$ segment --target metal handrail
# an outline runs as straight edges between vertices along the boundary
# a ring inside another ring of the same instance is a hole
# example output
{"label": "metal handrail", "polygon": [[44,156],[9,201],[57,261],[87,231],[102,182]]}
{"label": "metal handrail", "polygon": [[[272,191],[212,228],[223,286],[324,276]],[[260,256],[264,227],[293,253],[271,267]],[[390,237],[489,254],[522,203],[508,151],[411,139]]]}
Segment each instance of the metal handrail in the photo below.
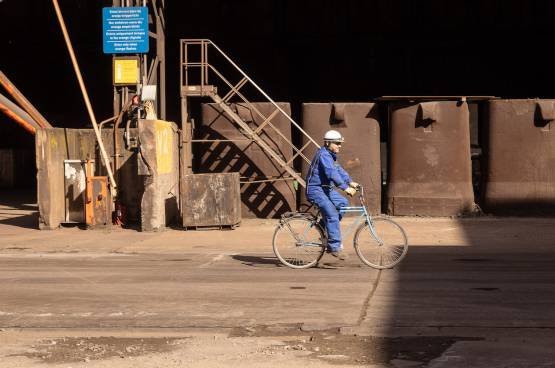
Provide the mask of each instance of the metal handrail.
{"label": "metal handrail", "polygon": [[[212,45],[239,73],[245,78],[273,105],[307,138],[319,149],[320,145],[309,135],[270,97],[228,56],[212,41],[209,39],[185,39],[181,42],[187,43],[201,45],[202,48],[206,48],[208,45]],[[206,50],[201,50],[202,55],[204,60]],[[209,66],[209,64],[203,60],[201,63]],[[203,75],[202,81],[204,81],[204,73]]]}
{"label": "metal handrail", "polygon": [[[300,156],[302,158],[308,163],[310,163],[310,161],[306,156],[302,154],[302,151],[306,149],[306,145],[299,149],[295,147],[293,143],[289,141],[287,137],[268,120],[267,125],[270,127],[282,138],[289,143],[295,152],[294,157]],[[261,118],[266,120],[268,118],[263,114],[245,97],[238,90],[234,93],[247,105],[249,109],[253,111]],[[229,81],[212,65],[208,65],[211,70],[216,73],[217,76],[231,88],[234,88]],[[288,117],[289,116],[285,113],[274,103],[273,105],[276,106],[281,113]]]}

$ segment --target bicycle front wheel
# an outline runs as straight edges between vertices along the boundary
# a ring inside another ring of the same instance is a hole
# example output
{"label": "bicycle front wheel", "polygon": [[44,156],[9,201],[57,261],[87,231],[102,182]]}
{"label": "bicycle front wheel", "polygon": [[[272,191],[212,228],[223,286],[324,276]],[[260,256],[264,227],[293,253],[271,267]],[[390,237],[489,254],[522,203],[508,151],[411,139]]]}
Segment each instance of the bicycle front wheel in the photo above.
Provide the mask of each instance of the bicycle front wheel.
{"label": "bicycle front wheel", "polygon": [[309,268],[317,264],[322,257],[325,251],[325,238],[322,229],[317,223],[302,216],[296,216],[283,220],[278,225],[273,236],[273,249],[276,256],[282,264],[295,269]]}
{"label": "bicycle front wheel", "polygon": [[408,244],[407,237],[402,227],[392,220],[384,217],[377,217],[372,219],[371,225],[374,231],[373,234],[367,222],[360,225],[355,234],[354,239],[354,247],[359,258],[368,266],[378,269],[392,268],[404,258],[408,250]]}

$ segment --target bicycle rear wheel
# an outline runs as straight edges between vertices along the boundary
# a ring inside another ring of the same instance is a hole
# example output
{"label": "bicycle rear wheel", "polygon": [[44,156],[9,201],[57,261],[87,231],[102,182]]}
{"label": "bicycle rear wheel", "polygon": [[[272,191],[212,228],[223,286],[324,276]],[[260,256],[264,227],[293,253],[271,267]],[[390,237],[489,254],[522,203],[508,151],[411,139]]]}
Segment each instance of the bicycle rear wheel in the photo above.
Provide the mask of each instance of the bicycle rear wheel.
{"label": "bicycle rear wheel", "polygon": [[277,226],[273,236],[273,249],[276,256],[282,264],[292,268],[298,269],[309,268],[317,264],[322,257],[325,251],[325,239],[324,234],[321,228],[318,224],[302,215],[299,215],[282,220]]}
{"label": "bicycle rear wheel", "polygon": [[354,236],[354,247],[359,258],[368,266],[378,269],[392,268],[404,258],[408,250],[408,244],[407,237],[402,227],[392,220],[384,217],[374,217],[371,222],[372,227],[374,230],[375,236],[366,222],[358,227]]}

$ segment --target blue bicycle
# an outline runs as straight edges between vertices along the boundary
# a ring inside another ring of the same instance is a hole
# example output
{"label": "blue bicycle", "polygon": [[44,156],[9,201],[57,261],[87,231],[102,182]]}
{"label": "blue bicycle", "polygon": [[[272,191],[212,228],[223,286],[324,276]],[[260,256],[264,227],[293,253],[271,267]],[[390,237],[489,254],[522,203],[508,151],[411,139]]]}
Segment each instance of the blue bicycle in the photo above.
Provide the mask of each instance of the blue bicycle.
{"label": "blue bicycle", "polygon": [[[357,255],[365,265],[378,269],[391,268],[398,264],[405,256],[408,250],[408,242],[406,234],[402,227],[390,218],[382,217],[371,217],[368,212],[364,200],[364,191],[361,186],[358,191],[361,206],[343,207],[339,210],[343,213],[358,213],[359,215],[343,234],[346,239],[354,230],[353,245]],[[282,264],[295,269],[309,268],[317,265],[327,250],[327,240],[326,233],[320,224],[321,218],[320,212],[313,214],[309,212],[290,212],[283,215],[273,234],[273,251]]]}

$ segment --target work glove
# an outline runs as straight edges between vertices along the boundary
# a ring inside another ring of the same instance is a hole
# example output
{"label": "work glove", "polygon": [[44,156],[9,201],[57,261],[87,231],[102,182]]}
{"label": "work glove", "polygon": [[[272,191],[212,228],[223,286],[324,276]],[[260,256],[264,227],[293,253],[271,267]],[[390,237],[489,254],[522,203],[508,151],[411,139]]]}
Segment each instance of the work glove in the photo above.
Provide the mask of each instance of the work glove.
{"label": "work glove", "polygon": [[356,194],[356,189],[351,187],[348,188],[344,190],[348,195],[352,197],[353,196]]}
{"label": "work glove", "polygon": [[360,184],[355,182],[350,182],[349,185],[351,188],[358,189],[360,186]]}

